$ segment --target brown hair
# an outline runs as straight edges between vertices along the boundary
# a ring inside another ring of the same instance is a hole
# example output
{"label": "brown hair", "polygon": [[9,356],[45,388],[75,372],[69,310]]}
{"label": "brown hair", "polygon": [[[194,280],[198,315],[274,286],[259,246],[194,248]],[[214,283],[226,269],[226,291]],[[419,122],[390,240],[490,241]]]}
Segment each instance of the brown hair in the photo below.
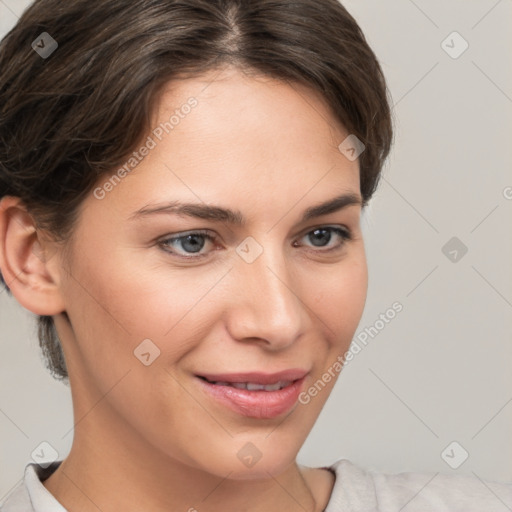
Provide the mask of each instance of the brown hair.
{"label": "brown hair", "polygon": [[[65,240],[72,231],[80,204],[101,176],[124,162],[150,127],[150,115],[163,85],[180,75],[194,76],[223,64],[230,64],[278,79],[305,84],[322,95],[341,124],[365,144],[365,151],[359,156],[361,192],[365,205],[376,189],[382,167],[392,144],[392,122],[385,79],[377,60],[355,20],[337,0],[65,0],[36,0],[0,43],[0,197],[11,195],[22,199],[41,229],[46,229],[58,239]],[[49,369],[56,378],[67,378],[65,361],[52,317],[38,318],[40,345]],[[30,46],[44,31],[57,41],[58,49],[44,59]]]}

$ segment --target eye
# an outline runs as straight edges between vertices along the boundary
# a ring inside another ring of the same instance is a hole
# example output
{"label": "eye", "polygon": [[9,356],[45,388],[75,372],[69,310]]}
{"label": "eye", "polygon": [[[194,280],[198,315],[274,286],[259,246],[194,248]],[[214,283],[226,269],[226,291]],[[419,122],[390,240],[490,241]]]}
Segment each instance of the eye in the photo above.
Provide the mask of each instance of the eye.
{"label": "eye", "polygon": [[[193,231],[166,238],[160,241],[159,244],[165,251],[177,257],[187,259],[199,259],[208,256],[208,244],[213,244],[217,237],[206,231]],[[320,248],[328,248],[316,252],[325,252],[339,249],[344,246],[345,242],[352,239],[350,230],[338,227],[325,226],[312,229],[300,238],[309,240],[313,247]],[[294,247],[309,244],[298,244],[294,241]],[[331,242],[338,239],[338,243],[332,244]]]}
{"label": "eye", "polygon": [[[322,226],[314,229],[305,234],[302,238],[311,242],[313,247],[322,248],[327,247],[327,251],[338,249],[345,245],[346,241],[351,240],[352,236],[349,230],[338,227]],[[338,242],[334,244],[329,244],[334,240],[335,242],[338,238]]]}
{"label": "eye", "polygon": [[202,249],[209,243],[213,243],[215,241],[215,237],[206,231],[193,231],[195,232],[184,233],[177,236],[165,239],[158,244],[165,250],[180,257],[192,259],[197,259],[208,255],[205,253],[201,253]]}

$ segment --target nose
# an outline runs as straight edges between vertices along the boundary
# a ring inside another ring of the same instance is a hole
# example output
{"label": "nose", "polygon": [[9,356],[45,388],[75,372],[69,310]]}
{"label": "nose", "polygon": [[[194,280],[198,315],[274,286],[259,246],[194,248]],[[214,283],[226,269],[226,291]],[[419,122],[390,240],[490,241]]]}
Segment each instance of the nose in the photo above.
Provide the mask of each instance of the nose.
{"label": "nose", "polygon": [[308,319],[307,309],[300,294],[297,278],[292,275],[291,267],[280,250],[271,251],[268,246],[254,262],[248,263],[240,258],[231,272],[232,285],[231,289],[233,293],[227,313],[227,328],[233,339],[242,342],[257,342],[268,350],[281,350],[293,344],[304,332]]}

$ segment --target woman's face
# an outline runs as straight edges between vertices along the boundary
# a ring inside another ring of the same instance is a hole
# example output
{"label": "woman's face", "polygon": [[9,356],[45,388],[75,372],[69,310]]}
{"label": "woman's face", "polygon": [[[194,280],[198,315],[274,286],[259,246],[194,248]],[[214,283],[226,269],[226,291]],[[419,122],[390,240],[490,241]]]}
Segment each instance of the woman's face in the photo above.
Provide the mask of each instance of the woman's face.
{"label": "woman's face", "polygon": [[[338,357],[346,352],[361,316],[367,291],[367,270],[360,224],[361,204],[358,161],[345,157],[337,147],[349,134],[339,126],[320,98],[307,88],[227,69],[172,84],[162,96],[152,132],[142,142],[135,160],[106,184],[116,170],[101,179],[83,205],[67,258],[61,258],[60,286],[69,322],[63,314],[56,317],[68,364],[75,409],[75,443],[81,439],[94,452],[119,456],[139,452],[217,475],[243,479],[279,473],[292,463],[330,393],[339,369]],[[345,195],[331,211],[313,210]],[[316,397],[307,392],[318,380]]]}

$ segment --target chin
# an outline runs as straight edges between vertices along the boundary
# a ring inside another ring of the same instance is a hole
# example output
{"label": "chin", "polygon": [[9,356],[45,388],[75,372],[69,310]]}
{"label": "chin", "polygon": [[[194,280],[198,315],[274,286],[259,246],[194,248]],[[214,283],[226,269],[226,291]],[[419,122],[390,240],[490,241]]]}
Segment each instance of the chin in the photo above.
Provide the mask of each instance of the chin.
{"label": "chin", "polygon": [[233,443],[236,445],[226,446],[222,453],[211,453],[208,461],[209,471],[219,476],[235,480],[259,480],[277,476],[287,470],[295,461],[300,447],[298,442],[293,446],[289,443],[278,443],[281,445],[276,447],[276,443],[272,443],[272,433],[267,439],[260,442],[256,439],[252,441]]}
{"label": "chin", "polygon": [[235,466],[231,465],[226,467],[227,471],[223,476],[225,476],[229,473],[229,479],[232,480],[246,481],[263,480],[278,476],[286,470],[294,462],[295,458],[291,456],[286,461],[273,458],[270,460],[265,460],[261,459],[251,467],[246,467],[241,463]]}

